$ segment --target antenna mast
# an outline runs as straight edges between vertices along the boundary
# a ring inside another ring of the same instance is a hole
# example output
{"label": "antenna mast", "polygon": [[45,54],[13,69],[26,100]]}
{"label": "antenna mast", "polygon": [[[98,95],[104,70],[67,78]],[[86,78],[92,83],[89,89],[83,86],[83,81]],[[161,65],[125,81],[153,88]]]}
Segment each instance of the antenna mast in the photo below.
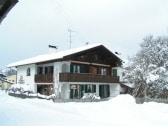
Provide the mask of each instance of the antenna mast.
{"label": "antenna mast", "polygon": [[70,36],[69,40],[70,44],[69,48],[71,49],[72,38],[71,40],[72,36],[72,31],[73,30],[69,29],[68,30],[70,34],[69,38]]}
{"label": "antenna mast", "polygon": [[69,34],[70,32],[69,39],[70,44],[69,48],[71,49],[72,39],[72,32],[76,32],[77,34],[77,32],[70,29],[68,29]]}

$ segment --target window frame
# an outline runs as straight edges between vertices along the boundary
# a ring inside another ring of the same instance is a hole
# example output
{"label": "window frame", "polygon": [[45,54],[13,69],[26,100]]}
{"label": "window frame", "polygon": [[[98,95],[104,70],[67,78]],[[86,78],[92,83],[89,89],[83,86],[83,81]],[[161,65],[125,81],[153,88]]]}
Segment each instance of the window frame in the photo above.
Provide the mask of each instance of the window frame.
{"label": "window frame", "polygon": [[30,67],[28,68],[27,69],[27,74],[25,75],[30,76],[31,76],[31,71]]}

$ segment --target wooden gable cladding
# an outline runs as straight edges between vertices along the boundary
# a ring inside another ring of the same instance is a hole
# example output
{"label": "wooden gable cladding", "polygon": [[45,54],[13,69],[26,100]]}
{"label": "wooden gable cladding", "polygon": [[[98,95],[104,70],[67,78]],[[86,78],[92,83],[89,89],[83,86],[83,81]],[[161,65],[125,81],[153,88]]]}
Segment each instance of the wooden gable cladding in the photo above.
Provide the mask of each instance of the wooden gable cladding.
{"label": "wooden gable cladding", "polygon": [[64,57],[63,60],[70,60],[84,62],[92,63],[103,64],[109,65],[113,67],[121,66],[122,64],[121,60],[106,48],[102,45],[95,47],[87,50],[72,54]]}

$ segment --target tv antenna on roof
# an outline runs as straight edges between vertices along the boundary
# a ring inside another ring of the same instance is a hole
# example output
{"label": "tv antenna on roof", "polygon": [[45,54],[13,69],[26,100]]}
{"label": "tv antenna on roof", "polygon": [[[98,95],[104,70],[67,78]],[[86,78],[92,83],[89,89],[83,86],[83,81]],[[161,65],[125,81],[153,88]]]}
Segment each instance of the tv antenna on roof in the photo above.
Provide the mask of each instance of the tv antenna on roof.
{"label": "tv antenna on roof", "polygon": [[70,44],[69,48],[71,49],[72,39],[72,32],[77,32],[70,29],[68,29],[69,34],[70,32],[69,39]]}

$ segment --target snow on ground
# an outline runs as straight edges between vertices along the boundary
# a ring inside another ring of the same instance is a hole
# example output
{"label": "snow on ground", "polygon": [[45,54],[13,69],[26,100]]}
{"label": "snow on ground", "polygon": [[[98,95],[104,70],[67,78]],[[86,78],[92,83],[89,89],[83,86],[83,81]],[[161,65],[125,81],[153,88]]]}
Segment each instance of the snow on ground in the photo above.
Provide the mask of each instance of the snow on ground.
{"label": "snow on ground", "polygon": [[22,99],[9,96],[5,92],[0,90],[0,126],[58,126],[114,126],[168,126],[168,105],[160,103],[153,103],[155,102],[140,104],[135,104],[134,100],[131,96],[127,95],[121,95],[114,98],[108,101],[101,102],[95,103],[54,103],[50,100],[34,99]]}

